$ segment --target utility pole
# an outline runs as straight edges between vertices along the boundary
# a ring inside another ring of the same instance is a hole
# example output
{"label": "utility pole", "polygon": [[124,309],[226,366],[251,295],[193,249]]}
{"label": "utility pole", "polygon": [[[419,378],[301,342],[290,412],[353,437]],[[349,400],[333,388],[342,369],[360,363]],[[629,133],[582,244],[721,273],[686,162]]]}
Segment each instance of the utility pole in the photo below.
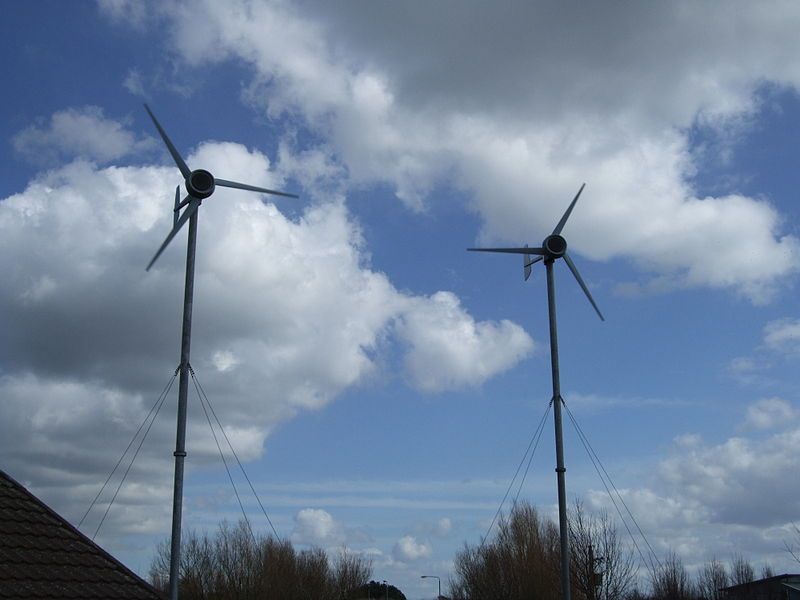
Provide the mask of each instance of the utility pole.
{"label": "utility pole", "polygon": [[604,560],[604,557],[595,557],[594,554],[593,546],[590,542],[589,549],[589,566],[590,570],[589,577],[589,600],[597,600],[597,588],[602,585],[603,577],[603,571],[597,571],[595,565]]}

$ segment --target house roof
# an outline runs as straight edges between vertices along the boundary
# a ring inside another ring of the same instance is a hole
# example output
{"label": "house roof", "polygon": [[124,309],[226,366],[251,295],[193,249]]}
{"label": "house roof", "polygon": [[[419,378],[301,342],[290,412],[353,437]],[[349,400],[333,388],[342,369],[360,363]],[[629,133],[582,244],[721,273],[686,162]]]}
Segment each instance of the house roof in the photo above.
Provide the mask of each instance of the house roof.
{"label": "house roof", "polygon": [[733,591],[741,588],[745,588],[773,583],[782,583],[785,585],[788,583],[800,583],[800,574],[783,574],[752,581],[740,584],[733,585],[728,587],[720,588],[720,591]]}
{"label": "house roof", "polygon": [[56,600],[69,599],[163,600],[163,596],[150,585],[97,545],[7,474],[0,469],[0,598]]}

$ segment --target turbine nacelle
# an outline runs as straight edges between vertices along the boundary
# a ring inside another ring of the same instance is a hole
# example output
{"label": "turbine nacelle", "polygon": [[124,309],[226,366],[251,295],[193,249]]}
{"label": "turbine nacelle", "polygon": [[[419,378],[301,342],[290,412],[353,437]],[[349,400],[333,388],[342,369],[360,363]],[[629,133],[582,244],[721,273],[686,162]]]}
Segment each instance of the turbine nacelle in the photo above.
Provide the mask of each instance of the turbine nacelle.
{"label": "turbine nacelle", "polygon": [[563,257],[566,253],[567,247],[567,243],[564,237],[558,234],[553,234],[544,239],[542,247],[546,254],[544,259],[555,259]]}
{"label": "turbine nacelle", "polygon": [[189,174],[185,181],[186,190],[189,195],[200,200],[207,198],[214,193],[216,186],[214,177],[209,171],[202,169],[196,169]]}

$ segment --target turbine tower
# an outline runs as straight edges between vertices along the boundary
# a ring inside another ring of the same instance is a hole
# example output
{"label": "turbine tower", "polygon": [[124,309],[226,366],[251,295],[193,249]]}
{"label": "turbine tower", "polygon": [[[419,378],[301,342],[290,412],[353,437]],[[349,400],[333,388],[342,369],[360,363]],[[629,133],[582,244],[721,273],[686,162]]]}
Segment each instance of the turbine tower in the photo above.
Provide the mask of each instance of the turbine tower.
{"label": "turbine tower", "polygon": [[[177,600],[178,596],[184,467],[189,372],[196,240],[197,234],[198,210],[203,200],[211,196],[218,186],[296,198],[296,195],[217,178],[204,168],[191,171],[148,106],[144,104],[148,113],[182,175],[187,195],[180,201],[180,186],[176,187],[173,215],[173,227],[147,267],[148,271],[187,221],[189,222],[182,329],[179,389],[175,462],[171,542],[170,563],[170,600]],[[179,211],[185,207],[179,218]]]}
{"label": "turbine tower", "polygon": [[523,255],[524,280],[530,277],[532,265],[543,260],[546,267],[552,378],[554,416],[556,451],[561,559],[561,576],[562,600],[570,600],[569,549],[569,533],[567,516],[565,474],[563,446],[561,404],[564,403],[560,391],[559,363],[556,318],[555,289],[553,266],[556,260],[563,259],[601,320],[605,320],[567,251],[567,241],[561,234],[566,223],[585,186],[584,182],[551,234],[543,240],[541,247],[531,248],[526,245],[520,248],[468,248],[472,251],[506,253]]}

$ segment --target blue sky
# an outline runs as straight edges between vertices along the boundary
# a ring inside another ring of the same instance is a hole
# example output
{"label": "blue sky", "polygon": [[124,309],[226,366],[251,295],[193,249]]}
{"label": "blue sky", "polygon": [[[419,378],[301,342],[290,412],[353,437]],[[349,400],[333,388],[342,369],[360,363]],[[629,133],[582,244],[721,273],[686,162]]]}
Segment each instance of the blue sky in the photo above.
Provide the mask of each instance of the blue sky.
{"label": "blue sky", "polygon": [[[420,574],[448,576],[455,552],[483,535],[550,397],[546,302],[542,268],[524,283],[518,257],[467,254],[466,246],[539,244],[584,181],[586,188],[565,231],[578,265],[608,321],[601,323],[562,264],[557,269],[563,395],[657,550],[675,549],[691,567],[739,552],[780,572],[798,570],[782,547],[799,515],[797,472],[800,440],[797,373],[800,327],[795,298],[800,252],[797,227],[795,145],[800,119],[800,63],[792,52],[799,13],[790,4],[742,5],[721,15],[713,5],[680,4],[590,8],[539,3],[441,3],[427,9],[396,3],[175,2],[152,4],[121,0],[96,3],[33,2],[8,5],[2,22],[3,96],[0,195],[0,304],[5,318],[0,340],[1,466],[76,524],[177,363],[184,239],[179,235],[150,274],[143,268],[170,228],[172,193],[181,180],[141,105],[148,102],[188,162],[226,178],[299,192],[300,201],[219,191],[201,207],[193,364],[281,535],[334,550],[344,546],[373,558],[375,579],[389,579],[411,598],[432,597],[435,590]],[[154,544],[169,533],[174,400],[162,412],[97,540],[134,569],[146,574]],[[186,527],[201,530],[240,514],[196,400],[190,411]],[[574,431],[566,424],[567,491],[596,511],[610,506]],[[548,423],[522,495],[551,515],[556,504],[552,423]],[[260,530],[267,526],[249,499],[249,516]]]}

